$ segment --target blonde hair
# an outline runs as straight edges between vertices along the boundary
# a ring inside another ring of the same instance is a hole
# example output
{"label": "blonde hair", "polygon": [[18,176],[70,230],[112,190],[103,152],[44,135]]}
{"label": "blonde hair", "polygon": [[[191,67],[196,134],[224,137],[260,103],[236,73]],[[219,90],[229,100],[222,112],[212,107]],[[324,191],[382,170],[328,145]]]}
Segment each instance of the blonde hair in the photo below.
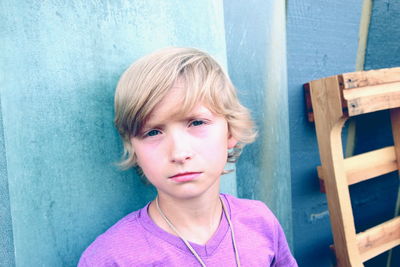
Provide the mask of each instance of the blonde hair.
{"label": "blonde hair", "polygon": [[124,150],[121,161],[119,164],[124,170],[136,165],[136,157],[130,139],[140,133],[141,129],[154,108],[167,94],[177,80],[182,81],[186,89],[180,113],[184,114],[191,110],[197,103],[203,103],[213,112],[222,116],[227,120],[229,132],[239,143],[228,154],[227,162],[235,162],[239,156],[244,145],[253,142],[257,134],[248,109],[241,105],[237,97],[235,88],[228,77],[220,66],[211,56],[204,52],[193,48],[181,48],[173,47],[163,49],[143,57],[132,64],[122,75],[117,85],[115,97],[115,124],[123,140]]}

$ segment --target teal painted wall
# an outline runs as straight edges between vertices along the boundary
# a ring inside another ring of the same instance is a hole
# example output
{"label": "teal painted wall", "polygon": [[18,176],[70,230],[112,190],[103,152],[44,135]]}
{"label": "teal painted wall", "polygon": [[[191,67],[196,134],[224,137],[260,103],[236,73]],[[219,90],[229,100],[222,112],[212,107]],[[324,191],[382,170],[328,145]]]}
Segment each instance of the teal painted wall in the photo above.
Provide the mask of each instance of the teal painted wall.
{"label": "teal painted wall", "polygon": [[[5,0],[0,3],[0,15],[1,48],[0,52],[1,110],[5,152],[1,150],[2,175],[0,192],[9,192],[9,198],[5,195],[5,210],[2,214],[12,221],[12,233],[2,221],[1,228],[2,240],[4,234],[14,251],[6,255],[8,262],[12,263],[14,254],[16,266],[74,266],[84,248],[98,235],[126,214],[142,206],[154,196],[154,190],[141,184],[132,171],[121,172],[113,165],[121,154],[121,144],[113,125],[113,96],[115,86],[120,74],[133,60],[155,49],[166,46],[194,46],[208,51],[226,66],[226,50],[222,1],[88,1],[84,0],[62,1],[17,1]],[[223,191],[236,194],[235,175],[223,178]],[[11,215],[7,215],[7,204]]]}

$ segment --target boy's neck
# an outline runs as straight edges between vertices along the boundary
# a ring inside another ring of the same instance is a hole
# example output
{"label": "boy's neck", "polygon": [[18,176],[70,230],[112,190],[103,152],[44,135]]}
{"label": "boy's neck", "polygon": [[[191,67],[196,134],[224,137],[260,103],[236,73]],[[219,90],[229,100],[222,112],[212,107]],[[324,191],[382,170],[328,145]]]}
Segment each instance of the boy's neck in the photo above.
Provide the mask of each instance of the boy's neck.
{"label": "boy's neck", "polygon": [[[159,206],[162,212],[186,240],[199,244],[205,244],[212,236],[216,231],[220,223],[222,212],[222,207],[219,195],[219,191],[215,192],[211,192],[199,198],[181,200],[177,200],[161,194],[158,196],[159,200]],[[157,209],[155,201],[153,201],[149,207],[149,214],[153,221],[161,228],[170,234],[177,235],[159,213]]]}

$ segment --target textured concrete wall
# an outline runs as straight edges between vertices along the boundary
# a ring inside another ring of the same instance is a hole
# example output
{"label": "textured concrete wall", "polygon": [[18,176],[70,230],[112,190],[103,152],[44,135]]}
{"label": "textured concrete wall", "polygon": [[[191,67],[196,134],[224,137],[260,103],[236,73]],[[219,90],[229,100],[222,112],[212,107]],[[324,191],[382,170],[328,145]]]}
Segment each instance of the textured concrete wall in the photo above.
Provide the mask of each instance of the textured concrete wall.
{"label": "textured concrete wall", "polygon": [[293,218],[293,227],[295,254],[300,266],[331,266],[329,246],[332,240],[326,196],[320,192],[316,170],[316,166],[320,164],[314,124],[307,122],[305,104],[302,85],[311,80],[355,70],[359,25],[362,4],[362,0],[352,1],[341,0],[337,1],[315,1],[309,0],[289,1],[287,10],[288,72],[291,165]]}
{"label": "textured concrete wall", "polygon": [[245,148],[245,152],[238,162],[238,194],[242,197],[262,200],[272,209],[280,221],[290,242],[292,233],[291,218],[291,191],[289,141],[288,105],[287,92],[286,39],[286,18],[285,1],[224,1],[226,37],[229,72],[234,83],[239,91],[239,96],[245,105],[249,107],[256,122],[259,132],[259,136],[256,142]]}
{"label": "textured concrete wall", "polygon": [[[63,1],[17,1],[5,0],[0,3],[1,19],[0,23],[1,41],[0,59],[1,87],[1,114],[3,119],[5,154],[3,149],[0,156],[6,156],[7,174],[1,169],[1,193],[5,192],[6,178],[9,186],[9,203],[11,210],[16,266],[74,266],[82,250],[99,234],[127,213],[142,206],[154,196],[154,191],[141,184],[133,172],[120,172],[112,165],[120,157],[121,145],[113,124],[113,93],[119,75],[136,58],[155,49],[169,45],[194,46],[208,51],[226,66],[223,12],[221,1],[90,1],[83,0]],[[224,178],[224,191],[234,193],[236,188],[235,180],[233,176]]]}

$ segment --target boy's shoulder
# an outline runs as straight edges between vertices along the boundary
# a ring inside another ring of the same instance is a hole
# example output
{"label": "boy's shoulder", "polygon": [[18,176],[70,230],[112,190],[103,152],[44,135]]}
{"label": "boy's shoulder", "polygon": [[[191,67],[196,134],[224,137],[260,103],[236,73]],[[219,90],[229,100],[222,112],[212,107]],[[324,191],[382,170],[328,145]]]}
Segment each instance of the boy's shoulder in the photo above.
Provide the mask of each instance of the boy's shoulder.
{"label": "boy's shoulder", "polygon": [[[235,227],[236,241],[242,245],[243,258],[249,255],[254,255],[248,259],[249,262],[253,260],[255,255],[253,248],[257,247],[259,254],[261,250],[264,258],[270,256],[271,262],[275,261],[274,266],[297,266],[296,262],[291,254],[282,228],[279,222],[271,210],[261,201],[245,199],[241,199],[228,195],[224,195],[230,207],[232,221]],[[245,251],[245,248],[251,248],[251,251]]]}
{"label": "boy's shoulder", "polygon": [[268,207],[264,202],[257,200],[246,199],[238,198],[228,194],[222,194],[227,201],[231,210],[233,216],[243,216],[256,218],[261,217],[267,218],[271,220],[276,220],[276,218],[272,211]]}
{"label": "boy's shoulder", "polygon": [[261,231],[262,233],[275,239],[281,227],[279,222],[274,213],[270,210],[266,204],[258,200],[254,200],[237,198],[233,196],[229,195],[224,195],[228,202],[232,220],[242,229],[246,231]]}

